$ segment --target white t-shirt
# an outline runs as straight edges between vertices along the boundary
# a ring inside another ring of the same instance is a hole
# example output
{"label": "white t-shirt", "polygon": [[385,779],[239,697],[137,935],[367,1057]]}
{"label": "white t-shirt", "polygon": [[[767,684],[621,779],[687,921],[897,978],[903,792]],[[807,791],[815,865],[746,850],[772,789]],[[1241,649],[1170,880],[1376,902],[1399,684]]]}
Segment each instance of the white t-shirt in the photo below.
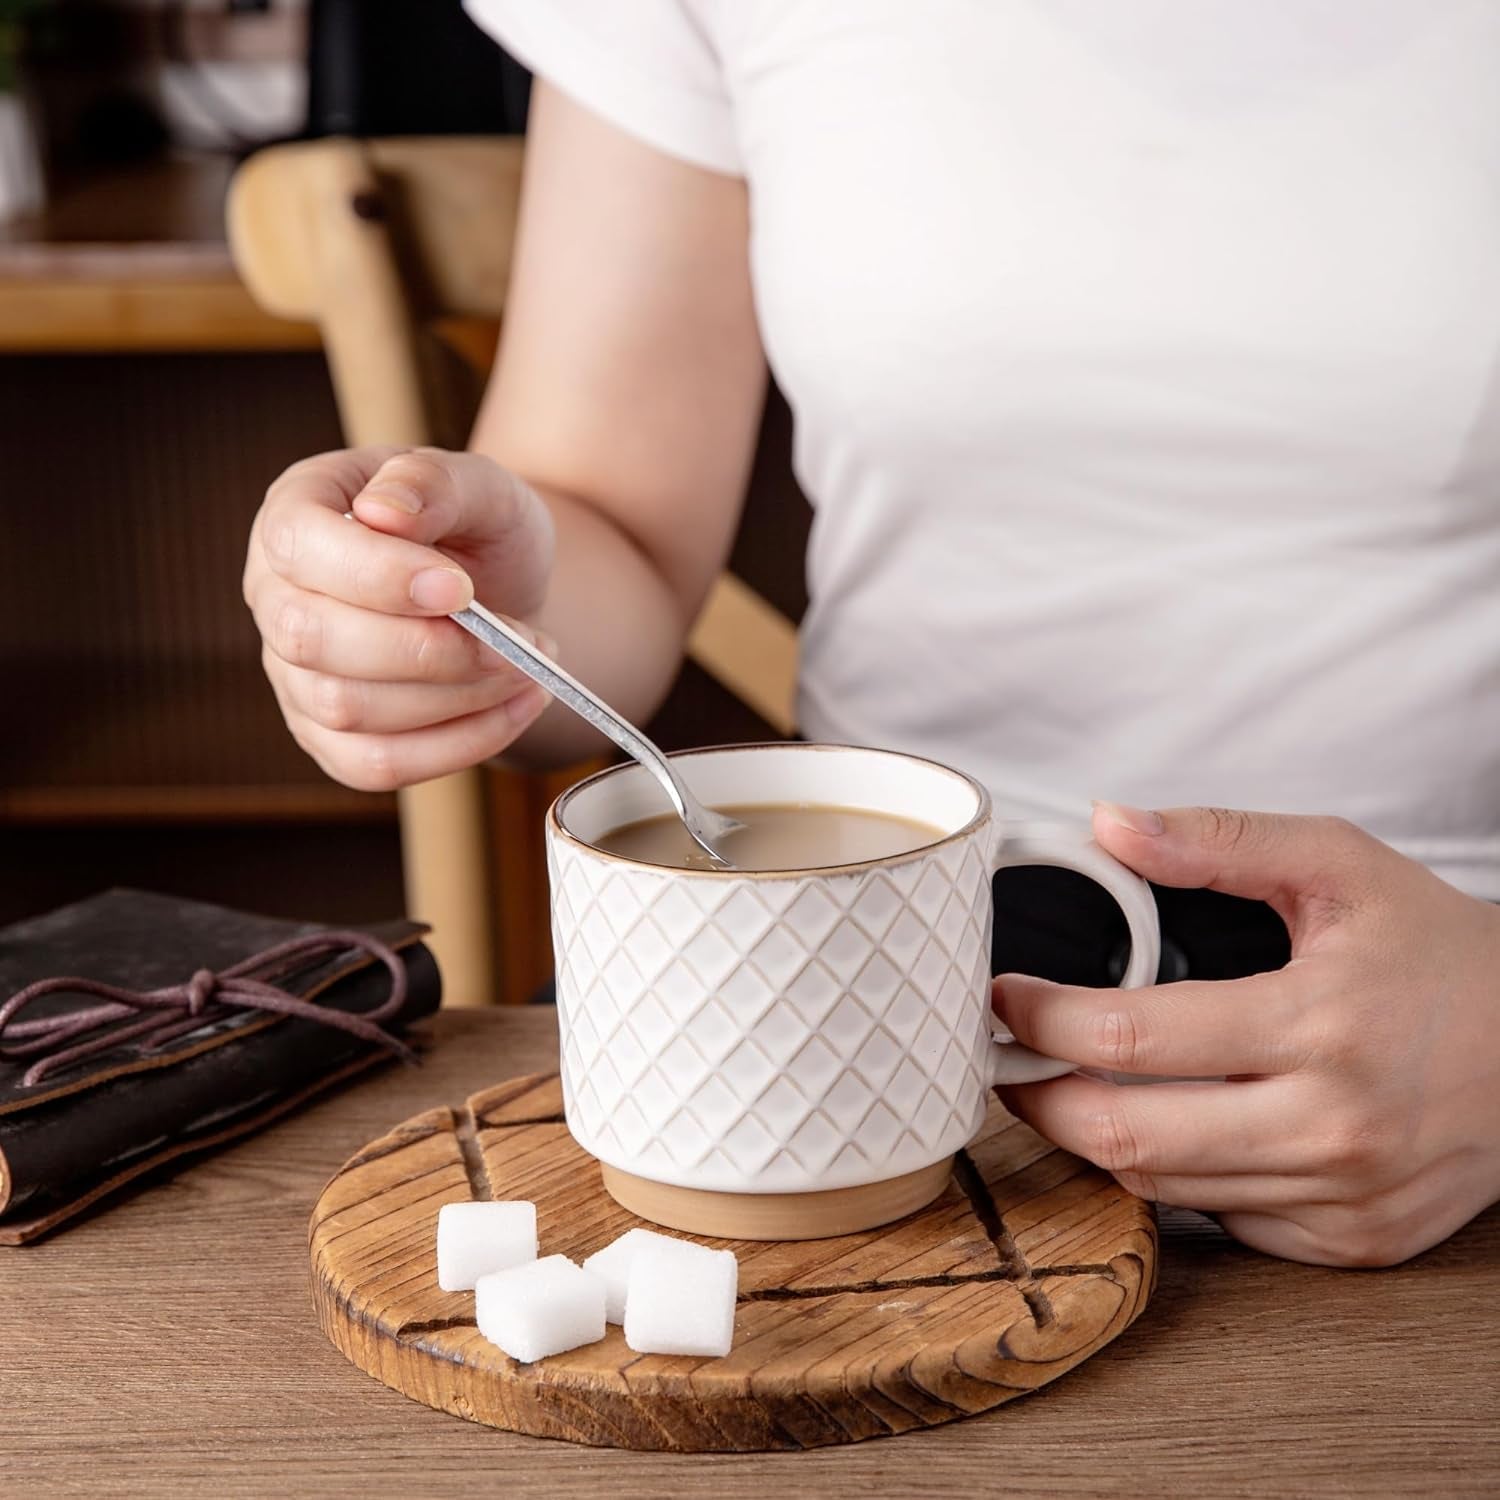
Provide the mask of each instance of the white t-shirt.
{"label": "white t-shirt", "polygon": [[795,413],[797,474],[814,505],[800,716],[809,737],[908,748],[968,769],[988,783],[1004,815],[1078,819],[1093,796],[1150,806],[1203,803],[1346,815],[1477,895],[1500,899],[1500,0],[580,0],[468,0],[472,14],[536,71],[601,116],[665,152],[749,182],[755,295],[767,355]]}

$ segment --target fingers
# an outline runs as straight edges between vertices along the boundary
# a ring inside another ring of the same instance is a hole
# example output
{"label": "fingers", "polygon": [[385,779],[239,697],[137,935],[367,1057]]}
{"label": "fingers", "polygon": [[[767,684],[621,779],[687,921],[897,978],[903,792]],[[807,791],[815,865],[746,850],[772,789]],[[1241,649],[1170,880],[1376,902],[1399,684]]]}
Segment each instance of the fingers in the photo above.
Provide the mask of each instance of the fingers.
{"label": "fingers", "polygon": [[1130,990],[1059,985],[1029,976],[1008,974],[995,979],[992,992],[995,1012],[1019,1041],[1041,1053],[1097,1069],[1168,1077],[1283,1073],[1301,1063],[1295,974],[1280,971],[1231,981],[1183,982]]}
{"label": "fingers", "polygon": [[1383,1267],[1395,1265],[1441,1242],[1465,1224],[1472,1215],[1472,1205],[1433,1193],[1424,1173],[1397,1190],[1377,1198],[1350,1202],[1315,1201],[1294,1206],[1283,1214],[1252,1205],[1243,1210],[1230,1208],[1220,1219],[1223,1229],[1246,1244],[1279,1257],[1313,1264],[1344,1267]]}
{"label": "fingers", "polygon": [[511,673],[495,672],[469,682],[449,684],[428,682],[375,682],[318,672],[280,662],[266,662],[268,673],[276,679],[278,695],[287,714],[297,714],[316,726],[342,733],[397,733],[441,723],[498,706],[517,696],[527,680]]}
{"label": "fingers", "polygon": [[[291,467],[270,487],[255,528],[264,567],[288,583],[376,611],[407,614],[444,614],[466,606],[472,598],[474,567],[482,567],[486,597],[503,600],[508,611],[525,616],[540,606],[552,563],[553,527],[550,512],[529,485],[484,456],[431,449],[363,449],[324,455]],[[247,572],[247,600],[258,570],[253,566]]]}
{"label": "fingers", "polygon": [[1365,882],[1365,869],[1381,845],[1353,825],[1336,818],[1279,815],[1209,807],[1183,808],[1152,812],[1100,802],[1094,810],[1093,829],[1099,844],[1146,879],[1166,886],[1204,888],[1269,902],[1286,917],[1308,900],[1351,905]]}
{"label": "fingers", "polygon": [[1317,1146],[1297,1124],[1301,1112],[1296,1091],[1280,1079],[1233,1083],[1177,1083],[1154,1086],[1118,1086],[1075,1074],[1040,1084],[1017,1085],[1000,1091],[1007,1108],[1051,1141],[1108,1170],[1144,1196],[1158,1197],[1157,1183],[1168,1178],[1302,1173],[1316,1171],[1319,1165]]}
{"label": "fingers", "polygon": [[288,467],[267,489],[267,502],[288,499],[321,506],[341,514],[349,510],[354,498],[389,459],[408,450],[394,445],[372,445],[366,447],[331,451],[311,456]]}
{"label": "fingers", "polygon": [[1244,1211],[1236,1207],[1227,1207],[1219,1221],[1224,1230],[1245,1245],[1281,1259],[1316,1265],[1348,1265],[1349,1261],[1332,1253],[1314,1232],[1293,1218],[1248,1208]]}
{"label": "fingers", "polygon": [[352,503],[352,512],[368,529],[430,548],[442,544],[444,551],[467,563],[482,565],[486,596],[504,600],[507,609],[524,617],[540,606],[552,563],[554,532],[550,511],[527,483],[483,455],[424,448],[396,454],[384,462]]}
{"label": "fingers", "polygon": [[1309,1197],[1308,1180],[1299,1176],[1249,1173],[1215,1176],[1163,1175],[1149,1179],[1150,1193],[1140,1193],[1127,1174],[1115,1174],[1127,1189],[1162,1204],[1208,1213],[1287,1210],[1307,1202]]}
{"label": "fingers", "polygon": [[[504,676],[518,690],[528,679],[450,620],[413,618],[377,613],[294,587],[275,577],[261,578],[250,599],[252,612],[265,644],[277,659],[297,668],[369,682],[466,683],[482,677]],[[536,641],[536,633],[520,622],[509,622],[529,640]]]}
{"label": "fingers", "polygon": [[284,583],[376,612],[404,615],[441,615],[466,607],[473,599],[474,587],[466,572],[440,551],[393,536],[388,536],[347,518],[345,513],[321,505],[268,503],[261,525],[261,542],[270,571]]}
{"label": "fingers", "polygon": [[547,694],[533,684],[529,684],[497,706],[432,725],[391,734],[337,732],[288,711],[287,717],[299,744],[330,776],[358,790],[382,792],[409,786],[474,765],[502,751],[536,719],[548,702]]}
{"label": "fingers", "polygon": [[1054,1081],[1001,1089],[1005,1105],[1048,1139],[1110,1171],[1123,1187],[1145,1198],[1220,1216],[1223,1227],[1242,1242],[1285,1258],[1332,1266],[1391,1265],[1440,1240],[1470,1218],[1474,1206],[1428,1169],[1395,1173],[1351,1169],[1350,1144],[1324,1127],[1330,1107],[1324,1091],[1279,1078],[1248,1082],[1117,1086],[1073,1074]]}
{"label": "fingers", "polygon": [[360,519],[429,545],[455,536],[469,539],[492,538],[525,526],[537,498],[529,486],[492,460],[478,454],[421,448],[391,454],[370,476],[350,506]]}

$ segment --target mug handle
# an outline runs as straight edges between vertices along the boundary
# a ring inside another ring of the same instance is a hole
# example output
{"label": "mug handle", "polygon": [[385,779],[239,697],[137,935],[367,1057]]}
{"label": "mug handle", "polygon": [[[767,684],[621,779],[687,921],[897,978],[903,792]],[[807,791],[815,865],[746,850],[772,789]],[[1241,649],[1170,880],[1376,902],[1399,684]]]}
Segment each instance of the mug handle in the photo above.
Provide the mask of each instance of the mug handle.
{"label": "mug handle", "polygon": [[[1073,870],[1097,882],[1118,902],[1128,923],[1131,952],[1119,987],[1134,988],[1154,983],[1157,974],[1161,945],[1158,911],[1148,883],[1105,851],[1083,827],[1000,822],[1001,837],[991,866],[995,870],[1017,866],[1044,865]],[[1042,1081],[1076,1070],[1076,1064],[1040,1054],[1022,1045],[997,1026],[991,1051],[990,1086]]]}

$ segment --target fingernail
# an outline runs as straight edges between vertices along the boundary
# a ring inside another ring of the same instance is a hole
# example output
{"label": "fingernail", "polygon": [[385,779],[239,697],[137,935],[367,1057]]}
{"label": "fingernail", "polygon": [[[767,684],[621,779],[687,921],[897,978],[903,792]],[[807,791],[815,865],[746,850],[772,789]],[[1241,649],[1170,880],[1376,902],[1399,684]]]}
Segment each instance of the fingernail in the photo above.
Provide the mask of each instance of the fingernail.
{"label": "fingernail", "polygon": [[1138,834],[1149,836],[1161,835],[1164,831],[1165,825],[1160,813],[1096,799],[1092,805],[1116,823]]}
{"label": "fingernail", "polygon": [[536,632],[534,638],[534,643],[539,651],[555,661],[559,655],[559,647],[556,639],[543,632]]}
{"label": "fingernail", "polygon": [[467,606],[473,600],[473,585],[461,570],[445,568],[430,568],[415,574],[410,586],[410,598],[421,608],[437,612],[450,613]]}
{"label": "fingernail", "polygon": [[409,486],[391,482],[383,482],[379,488],[365,489],[359,498],[394,510],[407,515],[417,515],[424,507],[423,497]]}

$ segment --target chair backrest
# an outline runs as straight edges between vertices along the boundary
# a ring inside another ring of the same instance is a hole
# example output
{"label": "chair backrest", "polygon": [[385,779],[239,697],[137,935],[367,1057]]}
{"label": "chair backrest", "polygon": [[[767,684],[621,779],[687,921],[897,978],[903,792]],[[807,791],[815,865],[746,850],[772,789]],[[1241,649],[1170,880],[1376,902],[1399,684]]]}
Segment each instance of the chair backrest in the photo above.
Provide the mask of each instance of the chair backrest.
{"label": "chair backrest", "polygon": [[[228,202],[229,237],[236,265],[253,296],[271,313],[319,325],[346,439],[352,444],[454,441],[427,328],[448,318],[498,320],[503,316],[519,201],[524,146],[509,138],[440,137],[366,141],[334,139],[274,146],[251,157],[235,175]],[[480,777],[472,771],[409,790],[400,799],[408,909],[434,924],[433,940],[453,1003],[524,999],[549,970],[538,809],[570,775],[541,778],[516,773],[498,794],[511,805],[498,816],[487,807]],[[792,733],[797,648],[795,627],[756,592],[727,572],[715,585],[689,638],[689,656],[782,734]],[[485,830],[490,823],[509,834],[493,848]]]}

